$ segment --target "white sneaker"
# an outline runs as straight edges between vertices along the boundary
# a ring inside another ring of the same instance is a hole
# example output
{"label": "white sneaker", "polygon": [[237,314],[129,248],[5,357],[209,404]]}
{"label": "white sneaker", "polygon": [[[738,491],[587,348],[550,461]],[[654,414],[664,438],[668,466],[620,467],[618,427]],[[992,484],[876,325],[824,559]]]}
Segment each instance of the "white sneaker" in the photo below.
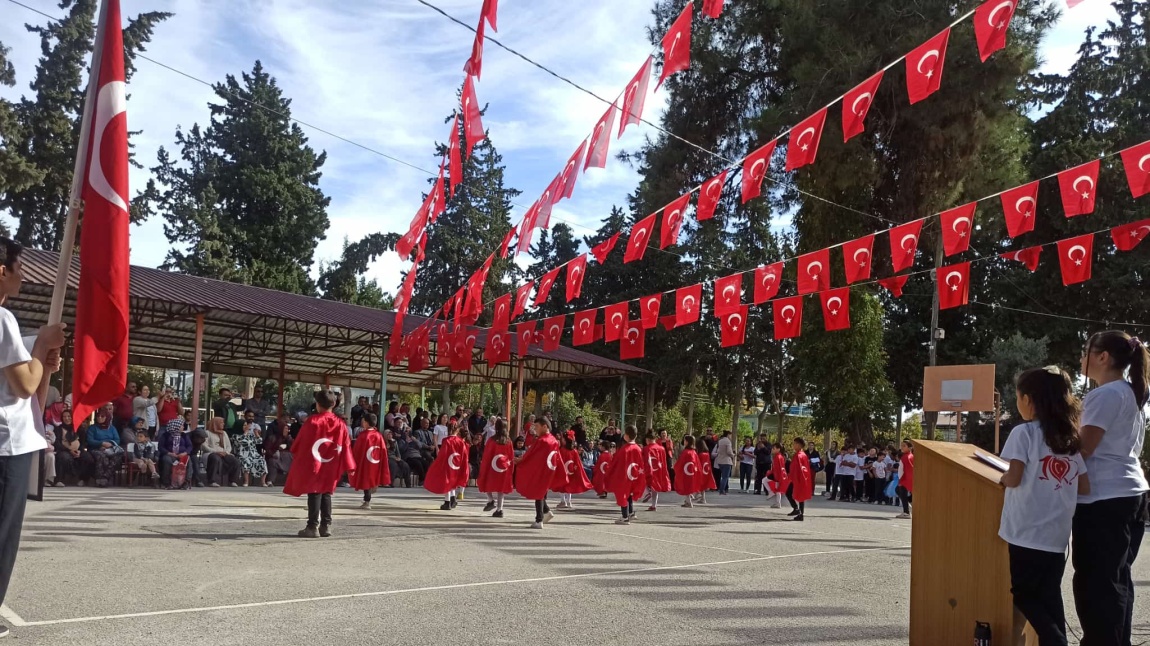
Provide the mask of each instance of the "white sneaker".
{"label": "white sneaker", "polygon": [[566,509],[570,509],[570,506],[565,503],[562,502],[557,505],[556,505],[555,509],[560,510]]}
{"label": "white sneaker", "polygon": [[629,519],[628,519],[618,518],[620,519],[616,519],[615,524],[620,525],[629,525],[630,523]]}
{"label": "white sneaker", "polygon": [[773,509],[778,509],[782,506],[776,503],[769,506]]}
{"label": "white sneaker", "polygon": [[371,503],[369,502],[363,502],[359,508],[363,510],[371,510]]}
{"label": "white sneaker", "polygon": [[902,513],[897,515],[895,518],[898,519],[910,519],[911,515],[907,513]]}
{"label": "white sneaker", "polygon": [[209,486],[213,487],[218,488],[222,485],[218,484],[220,483],[214,482]]}
{"label": "white sneaker", "polygon": [[545,523],[549,523],[554,518],[554,514],[549,511],[544,514],[544,517],[543,522]]}
{"label": "white sneaker", "polygon": [[530,529],[534,529],[539,530],[543,528],[541,523],[537,522],[533,522],[529,527]]}
{"label": "white sneaker", "polygon": [[690,498],[682,503],[681,507],[687,508],[691,508],[695,505],[692,504]]}
{"label": "white sneaker", "polygon": [[56,488],[57,487],[64,487],[66,486],[64,482],[62,481],[55,483]]}

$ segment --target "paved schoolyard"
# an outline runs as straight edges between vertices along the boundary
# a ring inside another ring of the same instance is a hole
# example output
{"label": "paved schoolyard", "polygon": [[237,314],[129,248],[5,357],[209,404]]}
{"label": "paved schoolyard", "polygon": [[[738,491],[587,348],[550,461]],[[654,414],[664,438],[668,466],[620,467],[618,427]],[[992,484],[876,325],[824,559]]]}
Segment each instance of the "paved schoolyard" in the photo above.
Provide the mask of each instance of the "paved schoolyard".
{"label": "paved schoolyard", "polygon": [[[582,644],[906,644],[910,522],[894,520],[894,508],[813,501],[805,523],[790,522],[780,510],[766,510],[764,497],[733,493],[704,508],[682,509],[672,493],[657,513],[642,512],[631,526],[616,526],[617,507],[593,497],[577,497],[575,511],[563,512],[541,532],[526,529],[534,510],[515,496],[501,521],[481,512],[484,499],[473,490],[454,512],[439,512],[437,498],[417,489],[382,490],[372,511],[359,511],[359,495],[342,488],[335,494],[335,537],[315,540],[294,538],[304,519],[302,502],[269,489],[199,489],[190,491],[49,489],[47,502],[30,504],[18,564],[3,615],[13,626],[12,643],[104,645],[200,644]],[[1142,558],[1135,578],[1150,584],[1150,560]],[[1150,612],[1136,615],[1145,630]],[[1139,611],[1150,607],[1143,596]]]}

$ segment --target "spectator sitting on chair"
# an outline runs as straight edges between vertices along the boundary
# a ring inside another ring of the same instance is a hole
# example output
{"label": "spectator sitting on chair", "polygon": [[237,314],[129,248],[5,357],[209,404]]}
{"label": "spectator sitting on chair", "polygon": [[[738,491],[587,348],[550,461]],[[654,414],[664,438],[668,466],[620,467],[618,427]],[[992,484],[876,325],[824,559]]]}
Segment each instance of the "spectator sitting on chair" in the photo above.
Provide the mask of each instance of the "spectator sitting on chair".
{"label": "spectator sitting on chair", "polygon": [[122,461],[123,450],[119,443],[118,431],[111,425],[111,417],[106,409],[100,409],[95,412],[95,424],[88,428],[87,439],[89,450],[95,460],[95,483],[97,487],[108,487]]}
{"label": "spectator sitting on chair", "polygon": [[243,486],[249,486],[252,477],[258,478],[258,486],[269,486],[266,481],[266,476],[268,471],[267,464],[264,458],[263,443],[260,426],[256,422],[256,415],[249,409],[245,413],[244,432],[236,438],[237,451],[243,473]]}
{"label": "spectator sitting on chair", "polygon": [[426,476],[427,464],[422,455],[422,444],[415,438],[411,437],[409,431],[404,431],[402,438],[397,441],[399,451],[397,454],[407,463],[411,470],[413,475],[419,477],[421,482]]}
{"label": "spectator sitting on chair", "polygon": [[159,476],[156,465],[156,448],[151,445],[146,428],[138,428],[135,441],[132,445],[129,457],[134,463],[137,470],[141,473],[149,473],[155,486],[158,486]]}
{"label": "spectator sitting on chair", "polygon": [[284,413],[278,423],[273,424],[267,433],[264,442],[264,452],[268,473],[267,482],[274,485],[279,474],[286,475],[291,466],[293,457],[290,449],[292,441],[290,417]]}
{"label": "spectator sitting on chair", "polygon": [[159,448],[161,479],[161,484],[172,489],[171,478],[171,472],[173,465],[181,460],[189,458],[192,452],[192,444],[189,434],[185,432],[185,424],[182,418],[178,417],[169,421],[164,430],[159,434],[157,439]]}
{"label": "spectator sitting on chair", "polygon": [[410,466],[403,460],[399,452],[398,445],[394,437],[394,433],[390,431],[384,431],[384,437],[386,445],[389,462],[389,466],[392,477],[392,483],[390,487],[394,488],[396,481],[402,481],[405,487],[410,488],[412,485],[411,477],[412,473]]}
{"label": "spectator sitting on chair", "polygon": [[207,477],[211,487],[221,487],[221,475],[230,487],[238,487],[238,481],[240,473],[240,462],[232,452],[232,445],[225,428],[225,420],[220,417],[214,417],[210,422],[206,439],[203,448],[207,455],[206,469]]}
{"label": "spectator sitting on chair", "polygon": [[53,428],[55,438],[53,442],[56,464],[57,486],[64,486],[66,482],[82,485],[85,478],[90,478],[93,464],[93,458],[88,452],[83,450],[79,435],[72,427],[72,412],[66,409],[61,414],[61,423]]}

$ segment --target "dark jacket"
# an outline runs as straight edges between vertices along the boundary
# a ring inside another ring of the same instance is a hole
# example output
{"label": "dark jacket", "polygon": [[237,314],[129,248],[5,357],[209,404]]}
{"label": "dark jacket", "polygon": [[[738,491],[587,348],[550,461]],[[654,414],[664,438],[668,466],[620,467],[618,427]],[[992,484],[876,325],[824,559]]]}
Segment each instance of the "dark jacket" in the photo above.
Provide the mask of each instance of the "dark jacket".
{"label": "dark jacket", "polygon": [[169,453],[179,454],[188,453],[190,454],[192,450],[192,444],[188,433],[179,433],[179,446],[178,450],[173,452],[171,449],[174,443],[172,438],[168,431],[164,429],[157,437],[157,441],[159,449],[159,453],[161,457]]}

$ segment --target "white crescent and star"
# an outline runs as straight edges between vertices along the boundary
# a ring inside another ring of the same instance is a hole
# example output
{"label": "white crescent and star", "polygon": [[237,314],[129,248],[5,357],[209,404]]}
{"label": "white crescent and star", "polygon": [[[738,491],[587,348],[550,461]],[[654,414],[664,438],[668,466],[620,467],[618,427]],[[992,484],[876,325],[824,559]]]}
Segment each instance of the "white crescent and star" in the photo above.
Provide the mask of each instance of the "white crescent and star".
{"label": "white crescent and star", "polygon": [[497,455],[492,458],[490,464],[491,468],[498,473],[503,473],[508,469],[500,464],[508,460],[506,455]]}
{"label": "white crescent and star", "polygon": [[380,450],[380,446],[373,446],[369,447],[365,455],[366,459],[373,464],[379,464],[380,460],[377,455],[373,459],[373,451],[377,452]]}
{"label": "white crescent and star", "polygon": [[[1081,245],[1073,245],[1067,252],[1067,257],[1072,260],[1074,260],[1077,266],[1081,266],[1087,254],[1085,247]],[[1081,252],[1081,256],[1079,258],[1075,258],[1075,251]]]}
{"label": "white crescent and star", "polygon": [[562,329],[558,324],[553,324],[548,331],[549,337],[553,339],[557,339],[561,335]]}
{"label": "white crescent and star", "polygon": [[623,323],[623,316],[620,312],[615,312],[611,317],[610,321],[613,328],[620,328]]}
{"label": "white crescent and star", "polygon": [[[793,316],[798,313],[796,309],[793,305],[787,305],[781,310],[781,314],[788,324],[793,320]],[[788,309],[791,312],[788,316]]]}
{"label": "white crescent and star", "polygon": [[759,159],[753,163],[750,174],[752,180],[758,180],[762,178],[766,162],[766,159]]}
{"label": "white crescent and star", "polygon": [[640,331],[638,327],[629,327],[625,335],[631,345],[635,345],[637,341],[640,336]]}
{"label": "white crescent and star", "polygon": [[988,15],[987,21],[990,26],[997,29],[1002,29],[1006,25],[1005,21],[1000,21],[996,19],[1001,10],[1005,9],[1009,11],[1014,8],[1014,3],[1010,0],[1004,0],[1004,1],[995,6]]}
{"label": "white crescent and star", "polygon": [[635,464],[628,464],[626,471],[626,476],[628,480],[633,481],[638,478],[633,474],[632,470],[639,466]]}
{"label": "white crescent and star", "polygon": [[684,466],[684,474],[687,476],[691,476],[695,475],[696,471],[696,466],[694,462],[687,462]]}
{"label": "white crescent and star", "polygon": [[696,301],[694,296],[689,295],[684,298],[682,302],[684,310],[688,313],[692,311],[692,308]]}
{"label": "white crescent and star", "polygon": [[558,451],[551,451],[546,461],[549,470],[554,471],[559,467],[554,463],[553,458],[559,457]]}
{"label": "white crescent and star", "polygon": [[591,326],[591,322],[590,318],[582,318],[579,323],[579,328],[584,331],[585,331]]}
{"label": "white crescent and star", "polygon": [[[958,291],[959,287],[963,281],[963,276],[960,272],[956,271],[952,271],[948,273],[945,279],[945,283],[950,286],[952,291]],[[958,281],[957,283],[952,283],[951,280],[952,277],[957,277]]]}
{"label": "white crescent and star", "polygon": [[[873,94],[870,92],[864,92],[855,98],[852,103],[851,110],[856,117],[862,118],[864,113],[869,108]],[[859,102],[865,99],[866,101],[866,106],[860,110],[859,106]]]}
{"label": "white crescent and star", "polygon": [[[816,277],[822,273],[823,267],[822,263],[819,261],[813,261],[807,265],[806,269],[808,276],[812,277]],[[817,266],[817,271],[812,271],[812,268],[816,268]]]}
{"label": "white crescent and star", "polygon": [[[960,237],[965,237],[967,232],[969,230],[971,222],[970,218],[964,217],[960,217],[955,219],[952,223],[952,230],[960,235]],[[967,226],[965,227],[963,231],[959,231],[958,226],[961,222],[965,222]]]}
{"label": "white crescent and star", "polygon": [[761,282],[765,287],[769,282],[771,283],[775,282],[778,278],[774,272],[766,272],[762,278]]}
{"label": "white crescent and star", "polygon": [[[1029,217],[1033,210],[1035,203],[1035,199],[1029,196],[1025,196],[1018,199],[1015,204],[1016,211],[1025,217]],[[1023,205],[1028,203],[1030,207],[1024,210]]]}
{"label": "white crescent and star", "polygon": [[832,316],[837,316],[838,312],[838,308],[842,306],[842,299],[836,296],[828,299],[827,304],[828,308],[831,312]]}
{"label": "white crescent and star", "polygon": [[[908,252],[913,252],[918,240],[917,236],[913,234],[906,234],[901,240],[900,244],[903,250]],[[910,245],[906,244],[909,239],[911,241]]]}
{"label": "white crescent and star", "polygon": [[[324,459],[320,453],[320,448],[326,444],[334,444],[334,440],[327,438],[320,438],[314,442],[311,451],[314,459],[320,463],[327,463],[332,461],[335,457]],[[341,451],[342,447],[337,446],[337,453]]]}
{"label": "white crescent and star", "polygon": [[928,79],[933,77],[935,70],[933,67],[929,70],[925,72],[923,70],[923,64],[929,59],[933,58],[936,62],[939,58],[940,54],[939,50],[935,49],[931,49],[922,56],[918,62],[917,67],[917,71],[921,74],[925,74]]}
{"label": "white crescent and star", "polygon": [[808,127],[801,132],[797,138],[796,141],[802,151],[807,151],[810,146],[810,142],[804,143],[804,137],[810,136],[812,140],[816,132],[815,127]]}
{"label": "white crescent and star", "polygon": [[108,180],[101,163],[101,153],[103,138],[107,128],[116,117],[126,112],[125,81],[112,81],[103,85],[99,91],[93,127],[94,137],[88,172],[88,180],[94,191],[110,203],[124,211],[128,211],[126,198],[118,193]]}
{"label": "white crescent and star", "polygon": [[1144,172],[1150,172],[1145,168],[1147,161],[1150,161],[1150,153],[1141,157],[1137,165],[1138,169]]}
{"label": "white crescent and star", "polygon": [[739,329],[739,325],[741,325],[743,318],[740,313],[732,313],[727,319],[728,327],[733,331],[737,332]]}
{"label": "white crescent and star", "polygon": [[[1089,199],[1090,195],[1094,188],[1094,180],[1089,176],[1083,175],[1076,178],[1071,187],[1076,191],[1081,192],[1083,199]],[[1087,182],[1089,186],[1088,190],[1083,191],[1077,187],[1083,181]]]}
{"label": "white crescent and star", "polygon": [[599,468],[599,472],[604,475],[606,475],[609,464],[609,463],[605,461],[600,464]]}
{"label": "white crescent and star", "polygon": [[725,302],[729,303],[731,300],[731,296],[736,292],[736,288],[732,285],[727,285],[722,292]]}
{"label": "white crescent and star", "polygon": [[575,473],[573,465],[574,465],[574,461],[569,461],[564,462],[565,471],[569,475]]}
{"label": "white crescent and star", "polygon": [[649,469],[653,472],[658,470],[658,461],[654,459],[654,455],[648,457],[647,461]]}
{"label": "white crescent and star", "polygon": [[460,465],[456,464],[455,459],[460,456],[455,453],[450,453],[447,460],[449,468],[453,470],[458,470],[461,468]]}
{"label": "white crescent and star", "polygon": [[[858,263],[861,268],[866,266],[870,256],[870,251],[864,247],[856,250],[853,255],[853,259]],[[863,260],[858,260],[860,255],[863,255],[867,258]]]}
{"label": "white crescent and star", "polygon": [[646,308],[648,311],[652,311],[657,314],[658,310],[658,307],[660,303],[659,299],[652,297],[647,300],[646,304]]}
{"label": "white crescent and star", "polygon": [[[714,178],[708,185],[706,189],[707,195],[712,198],[717,200],[719,196],[715,190],[716,189],[721,189],[722,182],[721,182],[720,178]],[[1146,157],[1150,159],[1150,154]],[[1142,158],[1144,162],[1146,158]]]}

